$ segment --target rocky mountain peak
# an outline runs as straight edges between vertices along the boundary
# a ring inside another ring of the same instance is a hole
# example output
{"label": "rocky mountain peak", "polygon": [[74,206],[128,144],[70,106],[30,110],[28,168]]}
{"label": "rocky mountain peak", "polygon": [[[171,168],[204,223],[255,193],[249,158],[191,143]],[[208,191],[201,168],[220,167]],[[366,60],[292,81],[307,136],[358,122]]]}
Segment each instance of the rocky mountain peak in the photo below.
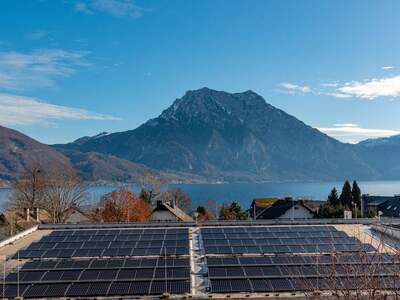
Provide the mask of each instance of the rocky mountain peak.
{"label": "rocky mountain peak", "polygon": [[250,115],[258,114],[272,108],[261,96],[250,90],[239,93],[229,93],[222,91],[218,91],[205,87],[200,89],[187,91],[183,97],[175,100],[173,104],[161,114],[160,118],[168,120],[180,120],[186,122],[192,120],[208,122],[227,120],[231,121],[235,120],[243,123]]}

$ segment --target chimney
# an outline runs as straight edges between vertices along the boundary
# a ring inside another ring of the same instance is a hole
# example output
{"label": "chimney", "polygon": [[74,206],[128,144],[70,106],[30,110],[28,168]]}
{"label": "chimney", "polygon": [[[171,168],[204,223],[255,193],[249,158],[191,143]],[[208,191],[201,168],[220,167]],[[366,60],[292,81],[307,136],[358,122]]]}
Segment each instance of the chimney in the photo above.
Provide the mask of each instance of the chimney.
{"label": "chimney", "polygon": [[28,221],[29,223],[30,219],[30,209],[28,208],[25,209],[26,217],[26,221]]}
{"label": "chimney", "polygon": [[35,214],[36,222],[40,222],[39,209],[39,207],[36,207],[35,210]]}

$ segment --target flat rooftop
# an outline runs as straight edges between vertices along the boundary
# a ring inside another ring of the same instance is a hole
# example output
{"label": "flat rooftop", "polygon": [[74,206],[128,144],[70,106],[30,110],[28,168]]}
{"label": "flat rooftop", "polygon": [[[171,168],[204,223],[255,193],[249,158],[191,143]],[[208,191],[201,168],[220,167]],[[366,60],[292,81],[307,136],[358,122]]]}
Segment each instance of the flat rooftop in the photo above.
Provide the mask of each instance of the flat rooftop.
{"label": "flat rooftop", "polygon": [[14,238],[0,248],[0,256],[3,273],[3,284],[0,288],[0,293],[6,297],[43,298],[88,298],[95,299],[108,298],[157,297],[167,294],[173,298],[222,298],[228,295],[232,298],[255,297],[266,298],[305,297],[310,293],[320,292],[333,294],[343,290],[361,291],[373,288],[390,293],[397,287],[399,262],[395,244],[386,242],[389,238],[382,239],[381,234],[372,228],[376,225],[369,222],[343,221],[339,220],[326,224],[312,220],[297,223],[289,222],[274,225],[269,222],[211,222],[198,224],[192,223],[101,224],[89,225],[42,225]]}

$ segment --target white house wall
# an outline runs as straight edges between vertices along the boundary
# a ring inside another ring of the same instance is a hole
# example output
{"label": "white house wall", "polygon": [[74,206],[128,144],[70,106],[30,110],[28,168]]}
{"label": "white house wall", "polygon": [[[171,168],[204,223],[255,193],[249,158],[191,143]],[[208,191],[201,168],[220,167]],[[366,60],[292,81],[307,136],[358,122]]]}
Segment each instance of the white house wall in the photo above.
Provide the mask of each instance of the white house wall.
{"label": "white house wall", "polygon": [[150,219],[153,221],[178,221],[176,216],[170,212],[168,211],[157,211],[153,212]]}
{"label": "white house wall", "polygon": [[295,205],[295,206],[286,211],[285,214],[282,215],[278,218],[281,219],[292,219],[290,218],[299,219],[308,219],[313,218],[313,214],[308,210],[302,206],[300,205]]}

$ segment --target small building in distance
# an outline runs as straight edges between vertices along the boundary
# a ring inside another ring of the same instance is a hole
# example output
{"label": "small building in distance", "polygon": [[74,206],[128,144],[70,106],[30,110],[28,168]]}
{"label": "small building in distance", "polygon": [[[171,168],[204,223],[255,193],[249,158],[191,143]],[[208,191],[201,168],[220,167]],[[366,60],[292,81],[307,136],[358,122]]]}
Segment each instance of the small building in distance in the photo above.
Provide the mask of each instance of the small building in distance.
{"label": "small building in distance", "polygon": [[362,204],[364,212],[373,211],[377,216],[380,210],[382,217],[400,217],[400,195],[388,196],[375,196],[367,194],[363,194],[362,197]]}
{"label": "small building in distance", "polygon": [[321,206],[322,202],[318,201],[306,200],[295,200],[289,197],[285,198],[258,198],[253,200],[251,206],[249,210],[250,215],[252,219],[310,219],[314,217],[318,211]]}
{"label": "small building in distance", "polygon": [[154,208],[150,218],[151,221],[163,221],[161,222],[170,221],[194,221],[192,217],[187,214],[177,206],[172,203],[170,203],[164,202],[160,200],[156,202],[156,207]]}

